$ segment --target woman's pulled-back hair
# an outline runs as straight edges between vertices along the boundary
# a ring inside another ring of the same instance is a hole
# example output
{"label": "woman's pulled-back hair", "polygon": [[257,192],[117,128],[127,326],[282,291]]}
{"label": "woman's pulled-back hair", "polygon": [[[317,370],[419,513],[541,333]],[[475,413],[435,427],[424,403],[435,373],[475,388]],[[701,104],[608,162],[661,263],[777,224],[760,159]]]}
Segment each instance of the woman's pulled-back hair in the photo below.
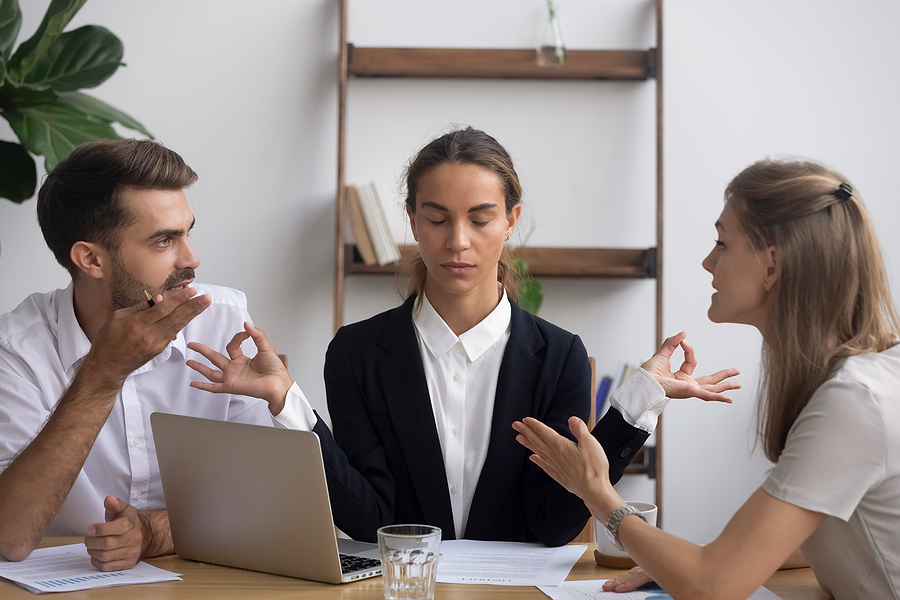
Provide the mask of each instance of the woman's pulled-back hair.
{"label": "woman's pulled-back hair", "polygon": [[[486,169],[497,175],[501,183],[505,199],[505,208],[507,215],[520,203],[522,192],[520,183],[511,158],[505,148],[491,136],[482,131],[469,127],[444,134],[430,142],[417,153],[405,170],[406,188],[405,204],[410,213],[416,213],[416,196],[421,178],[442,164],[475,165]],[[408,276],[408,285],[404,295],[417,294],[417,304],[421,302],[427,277],[427,269],[420,255],[417,251],[412,258],[402,267],[402,273]],[[518,300],[518,290],[514,275],[509,249],[504,247],[498,266],[498,280],[513,300]]]}
{"label": "woman's pulled-back hair", "polygon": [[762,160],[746,168],[731,181],[725,191],[725,200],[733,209],[752,246],[758,251],[775,246],[780,270],[762,352],[763,379],[760,389],[758,435],[768,459],[776,462],[784,447],[789,430],[817,388],[830,376],[840,359],[857,354],[882,351],[896,344],[895,334],[900,330],[900,319],[892,302],[879,244],[862,198],[840,174],[814,162]]}

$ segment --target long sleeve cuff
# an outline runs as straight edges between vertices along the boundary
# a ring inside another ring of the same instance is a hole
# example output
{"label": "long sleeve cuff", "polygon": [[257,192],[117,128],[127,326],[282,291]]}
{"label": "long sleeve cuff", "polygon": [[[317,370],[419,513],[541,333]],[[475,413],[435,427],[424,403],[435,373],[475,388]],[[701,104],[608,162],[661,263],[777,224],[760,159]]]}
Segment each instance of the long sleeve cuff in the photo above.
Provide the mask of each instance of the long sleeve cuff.
{"label": "long sleeve cuff", "polygon": [[273,419],[286,428],[298,430],[311,431],[317,422],[317,418],[313,410],[302,391],[296,382],[288,390],[285,401],[285,405],[281,412],[277,415],[273,416]]}
{"label": "long sleeve cuff", "polygon": [[653,433],[658,421],[659,416],[669,401],[662,386],[648,373],[640,367],[632,377],[611,394],[610,405],[618,409],[625,421],[631,425],[649,433]]}

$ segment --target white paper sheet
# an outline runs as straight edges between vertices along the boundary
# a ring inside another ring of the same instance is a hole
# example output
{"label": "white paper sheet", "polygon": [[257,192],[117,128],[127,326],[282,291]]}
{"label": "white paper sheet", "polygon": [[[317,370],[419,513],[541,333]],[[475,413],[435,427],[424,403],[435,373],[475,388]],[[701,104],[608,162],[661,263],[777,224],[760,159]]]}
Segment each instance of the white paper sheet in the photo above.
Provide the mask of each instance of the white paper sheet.
{"label": "white paper sheet", "polygon": [[[555,587],[540,585],[539,589],[553,600],[672,600],[672,597],[659,588],[647,590],[619,593],[602,591],[602,585],[606,580],[593,580],[589,581],[581,581],[563,582],[561,586]],[[761,586],[757,591],[752,594],[748,600],[781,600],[778,596]]]}
{"label": "white paper sheet", "polygon": [[519,586],[560,585],[586,549],[587,545],[569,545],[553,548],[538,544],[465,540],[448,540],[441,543],[441,558],[437,572],[437,582],[449,583],[486,584]]}
{"label": "white paper sheet", "polygon": [[34,593],[61,592],[144,583],[181,580],[179,574],[166,571],[142,562],[128,571],[101,572],[91,564],[90,557],[84,543],[36,550],[23,562],[8,562],[0,558],[0,577],[6,578]]}

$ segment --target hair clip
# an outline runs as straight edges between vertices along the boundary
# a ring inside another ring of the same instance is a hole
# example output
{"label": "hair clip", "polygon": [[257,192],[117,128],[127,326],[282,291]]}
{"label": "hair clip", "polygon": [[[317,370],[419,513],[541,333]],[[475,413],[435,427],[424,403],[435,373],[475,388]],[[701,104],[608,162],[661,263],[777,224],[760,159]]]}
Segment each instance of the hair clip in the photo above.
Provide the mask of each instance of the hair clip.
{"label": "hair clip", "polygon": [[849,200],[852,194],[853,190],[849,183],[842,182],[839,187],[833,194],[838,200],[845,202]]}

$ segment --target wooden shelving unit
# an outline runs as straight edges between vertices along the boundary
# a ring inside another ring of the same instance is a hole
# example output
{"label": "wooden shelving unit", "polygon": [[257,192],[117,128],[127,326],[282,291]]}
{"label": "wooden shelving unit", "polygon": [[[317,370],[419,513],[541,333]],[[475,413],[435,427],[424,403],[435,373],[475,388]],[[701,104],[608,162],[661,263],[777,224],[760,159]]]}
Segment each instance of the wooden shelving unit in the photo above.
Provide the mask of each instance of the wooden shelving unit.
{"label": "wooden shelving unit", "polygon": [[[529,272],[536,277],[601,278],[652,278],[656,280],[655,334],[657,347],[662,341],[663,159],[662,150],[662,0],[655,0],[657,47],[644,50],[567,50],[565,66],[550,68],[537,65],[535,49],[387,48],[356,47],[349,43],[347,37],[347,0],[339,0],[340,14],[338,77],[338,157],[334,247],[334,330],[343,325],[345,278],[349,275],[384,275],[396,273],[398,266],[372,267],[364,265],[354,247],[345,242],[347,206],[345,173],[347,92],[350,77],[422,78],[427,79],[520,79],[571,81],[640,81],[653,79],[656,83],[656,246],[648,249],[611,248],[521,248],[516,251],[529,265]],[[627,473],[647,473],[647,463],[655,473],[656,503],[660,506],[662,478],[661,446],[662,434],[662,418],[657,429],[655,455],[642,460],[643,450],[637,457]],[[401,260],[413,252],[413,247],[405,246],[401,248]]]}
{"label": "wooden shelving unit", "polygon": [[[582,248],[535,248],[525,247],[513,250],[513,256],[523,259],[529,265],[529,273],[534,277],[589,278],[654,278],[656,274],[656,249]],[[344,252],[345,258],[344,272],[348,274],[373,275],[392,275],[397,273],[400,264],[412,256],[416,250],[416,246],[400,246],[401,262],[382,266],[369,266],[364,264],[354,245],[346,244]]]}
{"label": "wooden shelving unit", "polygon": [[535,62],[535,49],[459,49],[437,48],[358,48],[350,44],[348,51],[348,70],[350,74],[361,77],[472,78],[509,79],[596,80],[645,80],[656,76],[656,50],[594,50],[566,51],[565,66],[551,68],[541,67]]}

